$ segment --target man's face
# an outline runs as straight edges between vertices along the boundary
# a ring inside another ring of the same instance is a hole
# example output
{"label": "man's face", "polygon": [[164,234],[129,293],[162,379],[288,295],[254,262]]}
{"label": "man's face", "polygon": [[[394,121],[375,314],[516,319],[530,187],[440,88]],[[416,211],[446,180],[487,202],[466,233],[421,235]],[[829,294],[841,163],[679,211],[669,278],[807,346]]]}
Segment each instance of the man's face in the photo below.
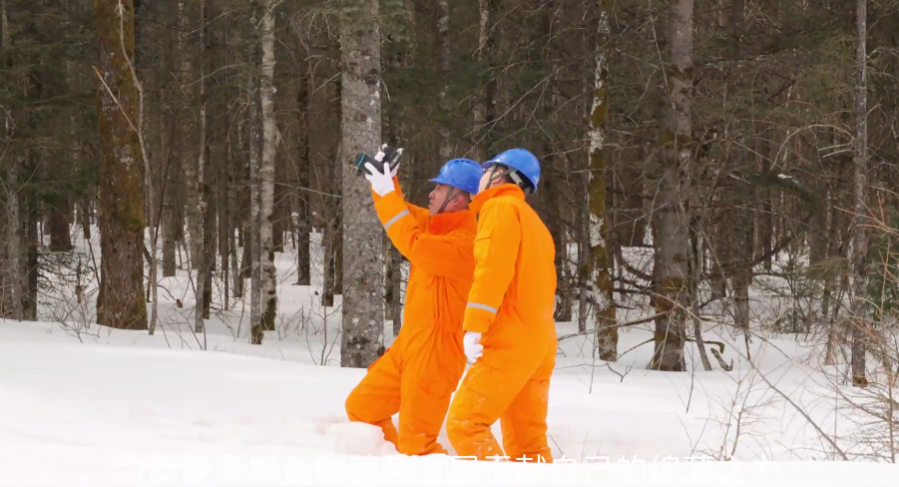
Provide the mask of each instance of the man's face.
{"label": "man's face", "polygon": [[504,172],[500,166],[494,165],[485,170],[479,184],[479,193],[484,191],[490,187],[503,184],[503,176],[499,175]]}
{"label": "man's face", "polygon": [[488,168],[484,173],[479,183],[479,193],[484,191],[489,186],[492,174],[492,170]]}
{"label": "man's face", "polygon": [[[429,203],[428,207],[430,215],[435,215],[439,212],[452,188],[451,186],[438,183],[429,195]],[[444,213],[449,213],[461,210],[467,206],[466,193],[457,190],[453,190],[449,202],[444,209]]]}

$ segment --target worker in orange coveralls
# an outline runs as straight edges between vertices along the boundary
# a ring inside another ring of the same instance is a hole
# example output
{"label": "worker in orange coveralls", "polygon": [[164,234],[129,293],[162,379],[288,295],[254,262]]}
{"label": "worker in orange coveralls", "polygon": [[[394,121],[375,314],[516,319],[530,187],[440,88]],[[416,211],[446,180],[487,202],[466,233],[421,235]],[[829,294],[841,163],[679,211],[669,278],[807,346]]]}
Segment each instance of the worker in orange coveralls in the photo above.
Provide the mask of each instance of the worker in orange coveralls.
{"label": "worker in orange coveralls", "polygon": [[[485,460],[503,459],[526,462],[552,462],[551,451],[547,444],[546,423],[550,379],[555,363],[557,340],[553,316],[557,278],[554,264],[555,248],[550,233],[536,213],[525,201],[525,194],[535,193],[540,177],[540,166],[535,156],[525,149],[512,149],[483,164],[485,172],[480,184],[480,192],[473,198],[471,209],[480,215],[474,251],[476,266],[463,323],[465,355],[475,363],[467,372],[452,402],[447,419],[447,434],[457,455]],[[489,428],[499,419],[501,423],[505,454]]]}
{"label": "worker in orange coveralls", "polygon": [[[436,185],[431,193],[427,210],[405,202],[397,180],[386,162],[382,173],[369,162],[366,166],[378,216],[393,244],[411,263],[411,271],[407,285],[403,327],[391,347],[368,368],[367,374],[347,398],[346,408],[350,421],[361,421],[381,427],[387,440],[395,444],[400,454],[423,455],[447,452],[437,441],[452,396],[464,371],[466,361],[463,349],[461,324],[474,272],[473,246],[477,227],[476,215],[468,209],[472,194],[476,194],[483,171],[477,162],[466,159],[455,159],[447,162],[433,181]],[[394,427],[391,416],[399,412],[399,431]]]}

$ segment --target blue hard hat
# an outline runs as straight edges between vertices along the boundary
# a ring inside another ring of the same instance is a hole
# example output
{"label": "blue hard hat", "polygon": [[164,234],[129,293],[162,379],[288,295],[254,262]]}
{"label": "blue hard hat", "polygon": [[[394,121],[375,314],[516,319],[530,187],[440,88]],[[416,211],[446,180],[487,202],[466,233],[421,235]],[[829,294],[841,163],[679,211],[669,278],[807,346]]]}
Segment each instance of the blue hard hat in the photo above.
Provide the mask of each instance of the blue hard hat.
{"label": "blue hard hat", "polygon": [[538,160],[532,153],[525,149],[519,148],[515,148],[504,152],[492,159],[482,164],[482,168],[486,170],[493,165],[497,164],[514,169],[517,173],[528,181],[532,187],[532,192],[536,192],[537,187],[540,179],[541,173],[540,165]]}
{"label": "blue hard hat", "polygon": [[473,195],[478,193],[480,180],[483,175],[483,171],[480,165],[476,162],[469,159],[460,158],[450,160],[442,166],[436,178],[430,179],[430,182],[447,185],[461,190]]}

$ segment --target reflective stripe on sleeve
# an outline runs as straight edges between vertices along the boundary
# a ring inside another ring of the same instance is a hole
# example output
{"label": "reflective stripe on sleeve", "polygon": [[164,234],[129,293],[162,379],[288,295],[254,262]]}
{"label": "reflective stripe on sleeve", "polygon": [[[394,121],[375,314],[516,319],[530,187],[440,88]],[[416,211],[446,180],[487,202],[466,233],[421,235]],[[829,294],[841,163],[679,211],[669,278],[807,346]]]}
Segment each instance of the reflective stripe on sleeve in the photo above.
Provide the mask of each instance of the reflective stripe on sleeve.
{"label": "reflective stripe on sleeve", "polygon": [[497,314],[497,309],[494,308],[483,304],[475,303],[468,303],[467,307],[481,309],[489,312],[493,314]]}
{"label": "reflective stripe on sleeve", "polygon": [[406,209],[401,212],[394,217],[385,224],[384,225],[384,229],[386,230],[392,225],[404,216],[409,215],[410,213],[408,209]]}

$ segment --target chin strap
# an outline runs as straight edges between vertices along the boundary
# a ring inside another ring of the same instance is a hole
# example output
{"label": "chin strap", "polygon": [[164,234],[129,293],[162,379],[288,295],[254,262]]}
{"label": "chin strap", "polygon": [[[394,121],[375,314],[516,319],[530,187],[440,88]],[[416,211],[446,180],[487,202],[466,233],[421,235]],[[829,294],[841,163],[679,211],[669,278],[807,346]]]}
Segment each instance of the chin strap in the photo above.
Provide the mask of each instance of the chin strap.
{"label": "chin strap", "polygon": [[436,214],[442,214],[445,210],[451,200],[455,195],[456,188],[451,186],[450,186],[445,198],[444,202],[439,210]]}
{"label": "chin strap", "polygon": [[505,167],[497,173],[498,165],[495,164],[491,166],[491,175],[486,189],[490,188],[496,179],[508,175],[512,181],[514,183],[518,186],[527,194],[532,194],[533,190],[529,182],[522,178],[518,171],[511,168]]}

